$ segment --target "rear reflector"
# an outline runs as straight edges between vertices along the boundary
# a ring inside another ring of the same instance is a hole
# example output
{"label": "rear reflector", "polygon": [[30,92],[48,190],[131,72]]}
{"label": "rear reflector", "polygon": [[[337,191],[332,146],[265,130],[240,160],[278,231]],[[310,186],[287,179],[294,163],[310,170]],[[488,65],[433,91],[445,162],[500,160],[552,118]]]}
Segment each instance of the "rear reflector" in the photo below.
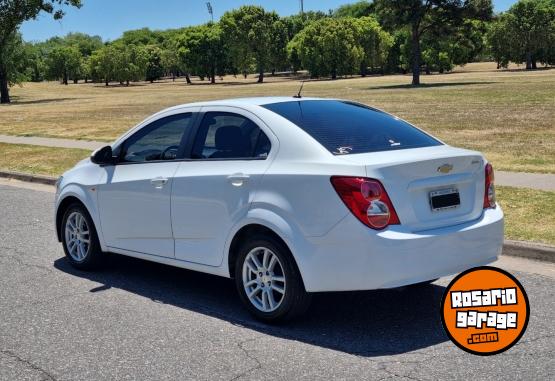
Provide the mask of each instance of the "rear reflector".
{"label": "rear reflector", "polygon": [[380,230],[390,225],[396,224],[400,224],[397,214],[383,186],[378,180],[358,177],[354,177],[332,176],[331,182],[336,191],[349,210],[365,225],[373,229]]}

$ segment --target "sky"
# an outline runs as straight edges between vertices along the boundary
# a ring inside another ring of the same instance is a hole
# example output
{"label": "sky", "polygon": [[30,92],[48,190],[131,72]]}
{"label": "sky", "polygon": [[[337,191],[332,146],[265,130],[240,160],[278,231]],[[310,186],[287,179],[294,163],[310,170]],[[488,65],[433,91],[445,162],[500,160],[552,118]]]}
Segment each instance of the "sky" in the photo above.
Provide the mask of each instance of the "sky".
{"label": "sky", "polygon": [[[42,13],[36,20],[31,20],[24,23],[20,29],[26,41],[41,41],[51,37],[64,35],[70,32],[81,32],[93,35],[99,35],[105,40],[113,40],[121,36],[124,31],[146,27],[154,30],[176,28],[204,23],[210,20],[205,0],[83,0],[84,5],[79,9],[66,7],[66,15],[62,20],[54,21],[50,15]],[[226,11],[243,5],[252,4],[260,5],[269,10],[274,10],[283,16],[289,15],[299,12],[299,0],[281,0],[277,1],[259,0],[242,1],[238,0],[211,0],[215,21]],[[304,0],[304,9],[327,11],[346,3],[355,2],[347,0]],[[496,12],[506,11],[517,0],[493,0]]]}

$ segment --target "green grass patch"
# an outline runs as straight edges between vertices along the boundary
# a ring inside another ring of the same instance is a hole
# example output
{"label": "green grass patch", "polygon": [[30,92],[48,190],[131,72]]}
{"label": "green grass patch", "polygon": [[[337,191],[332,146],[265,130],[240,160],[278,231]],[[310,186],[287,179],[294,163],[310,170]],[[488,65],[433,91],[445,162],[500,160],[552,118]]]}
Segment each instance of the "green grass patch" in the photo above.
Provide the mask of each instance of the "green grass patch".
{"label": "green grass patch", "polygon": [[534,190],[531,189],[497,186],[497,198],[505,214],[505,235],[506,239],[520,240],[542,242],[548,244],[555,245],[555,192]]}
{"label": "green grass patch", "polygon": [[0,143],[0,169],[35,174],[54,176],[58,176],[75,165],[79,161],[89,156],[91,152],[87,150],[77,149],[73,149],[55,148],[38,146],[10,144]]}

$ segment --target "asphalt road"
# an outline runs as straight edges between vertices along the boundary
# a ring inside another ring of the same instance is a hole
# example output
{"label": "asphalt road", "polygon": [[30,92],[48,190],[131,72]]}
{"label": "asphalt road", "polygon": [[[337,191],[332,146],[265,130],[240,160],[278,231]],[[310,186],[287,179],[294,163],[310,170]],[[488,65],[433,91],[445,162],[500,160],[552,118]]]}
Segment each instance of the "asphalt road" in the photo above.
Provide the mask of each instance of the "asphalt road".
{"label": "asphalt road", "polygon": [[166,380],[191,379],[214,380],[251,379],[388,379],[393,378],[421,380],[452,379],[513,379],[546,380],[555,377],[555,332],[553,315],[555,311],[555,265],[516,259],[504,259],[497,265],[509,269],[522,282],[530,297],[531,316],[527,332],[518,344],[507,352],[491,357],[473,356],[460,350],[448,340],[442,329],[439,314],[440,298],[449,279],[442,279],[425,288],[317,295],[305,319],[288,325],[269,326],[253,321],[241,307],[232,282],[224,279],[113,255],[108,267],[101,273],[78,272],[69,266],[54,235],[52,223],[53,193],[5,185],[0,182],[0,380]]}

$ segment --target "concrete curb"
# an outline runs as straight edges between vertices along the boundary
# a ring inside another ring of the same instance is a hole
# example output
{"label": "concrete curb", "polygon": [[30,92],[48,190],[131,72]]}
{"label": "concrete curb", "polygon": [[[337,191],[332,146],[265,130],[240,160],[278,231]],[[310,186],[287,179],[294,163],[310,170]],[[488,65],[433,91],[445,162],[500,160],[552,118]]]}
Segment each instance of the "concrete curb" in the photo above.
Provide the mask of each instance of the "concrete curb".
{"label": "concrete curb", "polygon": [[543,261],[550,262],[555,262],[555,247],[543,244],[524,241],[505,240],[503,247],[502,255],[521,257]]}
{"label": "concrete curb", "polygon": [[37,183],[54,186],[58,178],[48,176],[40,175],[36,175],[18,172],[0,170],[0,177],[5,178],[28,182]]}
{"label": "concrete curb", "polygon": [[[555,262],[555,246],[551,246],[543,244],[521,241],[506,240],[503,246],[502,255],[521,257],[549,262]],[[35,175],[18,172],[0,170],[0,177],[35,183],[45,184],[54,186],[57,179],[53,177],[40,175]]]}

